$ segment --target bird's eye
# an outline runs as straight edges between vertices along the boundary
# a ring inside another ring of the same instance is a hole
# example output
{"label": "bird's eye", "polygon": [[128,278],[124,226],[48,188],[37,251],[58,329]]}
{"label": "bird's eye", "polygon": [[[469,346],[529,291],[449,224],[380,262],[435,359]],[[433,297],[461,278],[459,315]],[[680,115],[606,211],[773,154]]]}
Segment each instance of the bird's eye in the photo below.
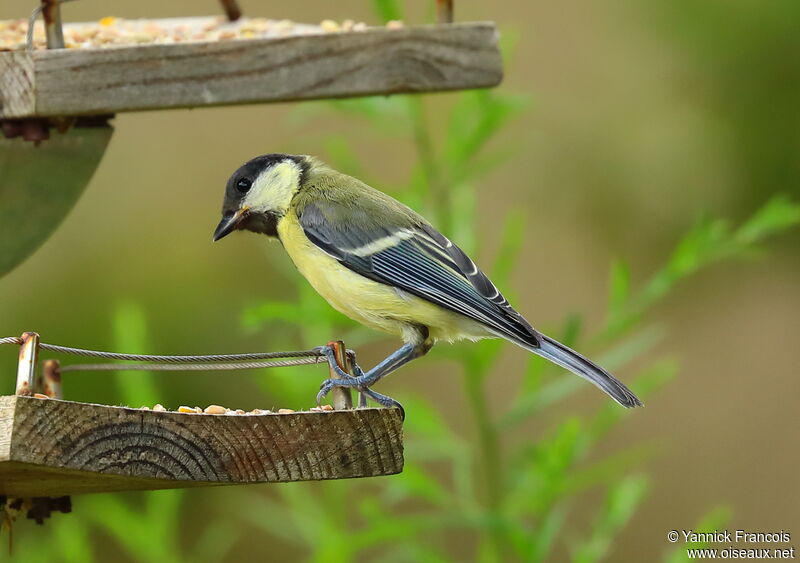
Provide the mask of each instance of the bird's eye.
{"label": "bird's eye", "polygon": [[238,180],[236,186],[237,190],[242,193],[245,193],[251,188],[252,184],[251,180],[246,178],[242,178]]}

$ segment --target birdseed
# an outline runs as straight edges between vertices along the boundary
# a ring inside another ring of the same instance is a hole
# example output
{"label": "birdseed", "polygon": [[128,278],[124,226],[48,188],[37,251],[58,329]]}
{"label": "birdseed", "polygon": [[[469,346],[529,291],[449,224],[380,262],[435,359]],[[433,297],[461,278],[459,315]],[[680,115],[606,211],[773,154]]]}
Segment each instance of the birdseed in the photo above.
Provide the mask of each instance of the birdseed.
{"label": "birdseed", "polygon": [[[223,41],[326,33],[358,32],[368,29],[366,24],[348,19],[340,23],[330,19],[323,20],[319,25],[302,24],[286,20],[273,20],[265,18],[243,18],[232,23],[223,17],[179,18],[156,20],[134,20],[108,16],[95,22],[81,23],[66,23],[63,28],[66,49],[88,49],[150,44],[166,44]],[[0,51],[25,50],[28,27],[26,19],[0,21]],[[47,49],[43,21],[37,21],[34,26],[33,37],[33,48],[37,50]],[[391,20],[384,26],[389,29],[398,29],[404,27],[403,21]]]}

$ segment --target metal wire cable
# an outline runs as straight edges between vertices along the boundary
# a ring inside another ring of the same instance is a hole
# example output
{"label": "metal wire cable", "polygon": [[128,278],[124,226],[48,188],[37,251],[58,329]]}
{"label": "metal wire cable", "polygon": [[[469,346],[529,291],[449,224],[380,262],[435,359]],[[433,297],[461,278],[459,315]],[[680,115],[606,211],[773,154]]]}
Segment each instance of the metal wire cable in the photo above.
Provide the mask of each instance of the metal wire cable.
{"label": "metal wire cable", "polygon": [[178,371],[233,370],[256,369],[318,364],[326,362],[325,358],[321,356],[271,361],[257,362],[202,364],[74,364],[61,367],[59,372],[84,371]]}
{"label": "metal wire cable", "polygon": [[[332,361],[323,347],[300,351],[253,353],[214,355],[186,355],[182,356],[131,354],[83,349],[39,342],[38,349],[65,354],[87,357],[125,361],[154,362],[135,364],[116,363],[96,364],[76,364],[60,366],[60,373],[84,371],[220,371],[271,368],[318,364]],[[0,337],[0,345],[12,344],[20,346],[24,343],[22,337]],[[368,389],[359,387],[362,398],[366,395],[380,401],[380,396]],[[271,360],[269,361],[251,361],[253,360]],[[347,374],[342,377],[353,377]]]}
{"label": "metal wire cable", "polygon": [[[63,354],[102,359],[123,361],[156,362],[143,364],[78,364],[63,366],[60,372],[77,371],[144,371],[148,370],[163,371],[241,370],[316,364],[325,362],[326,358],[320,349],[280,352],[204,355],[183,355],[179,356],[119,353],[84,349],[45,343],[39,343],[39,349]],[[23,345],[22,337],[2,337],[0,341],[0,345],[7,344]],[[271,361],[253,361],[255,360],[273,360]]]}
{"label": "metal wire cable", "polygon": [[88,357],[126,361],[157,362],[164,362],[173,364],[190,363],[238,361],[285,358],[318,357],[323,354],[317,350],[311,350],[280,352],[250,353],[215,355],[182,355],[178,356],[162,355],[132,354],[90,350],[63,346],[42,343],[38,346],[44,350],[66,354]]}
{"label": "metal wire cable", "polygon": [[32,12],[29,18],[26,39],[26,51],[32,51],[34,47],[33,44],[34,27],[37,19],[42,10],[42,6],[38,5]]}

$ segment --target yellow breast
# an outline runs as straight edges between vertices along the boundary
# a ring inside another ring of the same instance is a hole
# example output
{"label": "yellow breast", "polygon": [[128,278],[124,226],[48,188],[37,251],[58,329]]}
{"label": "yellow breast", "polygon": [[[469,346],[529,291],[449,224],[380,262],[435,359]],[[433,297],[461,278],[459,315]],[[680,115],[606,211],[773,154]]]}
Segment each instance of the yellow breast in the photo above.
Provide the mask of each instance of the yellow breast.
{"label": "yellow breast", "polygon": [[295,214],[291,210],[278,223],[277,228],[280,239],[286,251],[300,272],[321,296],[336,309],[354,320],[372,328],[403,337],[412,337],[411,327],[421,325],[429,328],[431,338],[452,341],[464,338],[475,339],[491,336],[482,326],[462,315],[452,312],[405,292],[362,276],[347,268],[313,244],[306,236]]}

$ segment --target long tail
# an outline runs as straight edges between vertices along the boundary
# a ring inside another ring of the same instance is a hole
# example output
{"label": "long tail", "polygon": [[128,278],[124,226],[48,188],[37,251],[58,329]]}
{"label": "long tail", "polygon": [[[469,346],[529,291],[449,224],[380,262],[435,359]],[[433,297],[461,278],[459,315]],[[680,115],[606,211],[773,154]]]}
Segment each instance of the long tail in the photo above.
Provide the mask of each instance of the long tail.
{"label": "long tail", "polygon": [[594,384],[623,406],[627,408],[644,405],[641,401],[621,382],[605,370],[585,357],[551,338],[539,333],[541,340],[538,347],[526,343],[518,342],[522,347],[559,365]]}

